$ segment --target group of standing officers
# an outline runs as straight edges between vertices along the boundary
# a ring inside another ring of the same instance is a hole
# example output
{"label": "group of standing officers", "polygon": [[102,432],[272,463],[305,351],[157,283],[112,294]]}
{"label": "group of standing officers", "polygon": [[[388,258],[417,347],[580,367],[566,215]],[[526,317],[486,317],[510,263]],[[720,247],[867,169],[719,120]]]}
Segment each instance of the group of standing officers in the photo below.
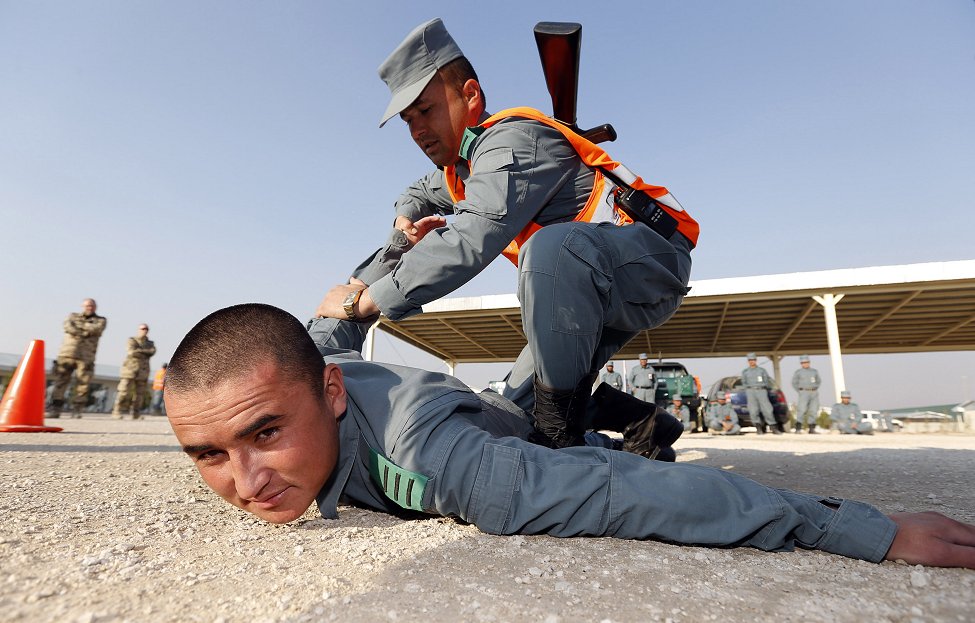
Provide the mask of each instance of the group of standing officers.
{"label": "group of standing officers", "polygon": [[[771,375],[757,363],[757,354],[747,353],[747,367],[741,371],[741,383],[746,395],[747,407],[758,434],[770,433],[781,436],[783,431],[776,420],[773,407],[769,398],[769,391],[775,389]],[[792,386],[797,394],[794,432],[798,434],[805,428],[808,433],[815,433],[820,412],[819,390],[822,380],[817,370],[812,368],[807,354],[799,357],[800,367],[792,376]],[[741,426],[729,392],[720,389],[706,409],[705,418],[709,431],[717,435],[735,435],[741,433]],[[863,416],[857,404],[852,402],[850,391],[841,391],[841,402],[833,405],[830,412],[831,426],[844,434],[873,434],[873,425],[863,420]],[[657,381],[653,366],[649,364],[647,354],[641,352],[638,364],[627,373],[626,392],[650,404],[656,401]],[[685,431],[693,430],[690,411],[680,395],[674,395],[669,409],[683,423]],[[600,380],[619,390],[624,390],[622,375],[615,371],[614,361],[609,361]]]}
{"label": "group of standing officers", "polygon": [[[107,318],[96,313],[97,305],[95,299],[88,298],[83,300],[81,313],[71,313],[64,322],[64,338],[52,370],[51,399],[45,417],[50,418],[60,418],[65,408],[65,396],[73,376],[74,380],[73,396],[70,407],[70,417],[80,418],[88,403],[91,382],[94,375],[95,357],[99,341],[107,325]],[[149,361],[156,351],[155,343],[148,338],[149,326],[143,323],[138,326],[136,335],[128,338],[126,345],[126,356],[120,370],[120,378],[112,413],[113,418],[120,419],[127,413],[134,419],[141,419],[150,373]],[[154,412],[163,413],[162,397],[167,364],[163,363],[153,382],[152,408]]]}

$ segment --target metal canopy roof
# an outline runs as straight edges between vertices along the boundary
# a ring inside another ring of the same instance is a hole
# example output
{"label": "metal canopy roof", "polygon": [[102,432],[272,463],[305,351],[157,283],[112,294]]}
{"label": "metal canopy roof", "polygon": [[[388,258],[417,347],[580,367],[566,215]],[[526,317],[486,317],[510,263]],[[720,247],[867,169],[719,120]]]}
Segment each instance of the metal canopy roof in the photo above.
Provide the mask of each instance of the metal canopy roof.
{"label": "metal canopy roof", "polygon": [[[752,351],[768,355],[820,354],[829,352],[823,308],[813,297],[828,295],[844,295],[836,307],[841,350],[845,354],[975,350],[975,260],[958,261],[696,281],[677,313],[664,326],[640,333],[618,353],[617,358],[635,359],[640,352],[649,352],[652,357],[679,358],[740,356]],[[526,343],[517,298],[513,295],[443,299],[425,306],[422,314],[395,323],[383,317],[377,327],[449,363],[513,361]]]}

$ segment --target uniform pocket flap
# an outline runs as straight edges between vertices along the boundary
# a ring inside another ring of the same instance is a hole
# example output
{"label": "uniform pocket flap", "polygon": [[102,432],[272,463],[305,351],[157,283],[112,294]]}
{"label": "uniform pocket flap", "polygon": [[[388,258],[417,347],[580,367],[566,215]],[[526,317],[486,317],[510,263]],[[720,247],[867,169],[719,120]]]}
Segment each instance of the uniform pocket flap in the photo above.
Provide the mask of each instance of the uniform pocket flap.
{"label": "uniform pocket flap", "polygon": [[483,173],[500,170],[511,166],[514,162],[514,154],[512,149],[508,148],[498,148],[488,150],[483,153],[477,155],[471,164],[472,172]]}
{"label": "uniform pocket flap", "polygon": [[490,534],[503,534],[510,511],[512,500],[521,473],[522,451],[517,448],[488,443],[484,446],[479,467],[475,480],[467,520],[473,523],[481,530]]}

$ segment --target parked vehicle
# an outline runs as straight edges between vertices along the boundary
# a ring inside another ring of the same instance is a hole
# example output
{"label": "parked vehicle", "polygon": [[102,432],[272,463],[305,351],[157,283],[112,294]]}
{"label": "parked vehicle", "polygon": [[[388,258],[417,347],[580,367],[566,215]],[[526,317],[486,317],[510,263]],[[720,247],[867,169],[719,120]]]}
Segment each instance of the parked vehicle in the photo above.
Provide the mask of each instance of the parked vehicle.
{"label": "parked vehicle", "polygon": [[654,370],[657,381],[657,386],[655,394],[655,402],[659,408],[669,409],[674,396],[681,396],[684,405],[688,406],[691,414],[691,421],[696,422],[699,414],[701,405],[700,386],[698,379],[689,373],[683,364],[676,362],[659,362],[650,364]]}
{"label": "parked vehicle", "polygon": [[[728,392],[730,401],[738,416],[741,427],[757,426],[748,410],[745,389],[742,384],[741,375],[722,377],[712,385],[707,394],[708,404],[717,404],[716,396],[718,391]],[[789,419],[789,410],[787,401],[782,391],[773,382],[773,388],[768,390],[768,396],[773,408],[773,414],[778,426],[779,430],[784,432]],[[762,420],[759,414],[758,421]]]}

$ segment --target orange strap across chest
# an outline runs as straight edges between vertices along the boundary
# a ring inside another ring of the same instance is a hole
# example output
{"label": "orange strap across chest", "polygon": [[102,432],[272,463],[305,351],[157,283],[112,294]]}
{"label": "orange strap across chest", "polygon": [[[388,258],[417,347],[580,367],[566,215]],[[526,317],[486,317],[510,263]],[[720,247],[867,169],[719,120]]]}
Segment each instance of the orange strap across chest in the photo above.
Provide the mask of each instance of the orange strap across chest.
{"label": "orange strap across chest", "polygon": [[[513,117],[527,118],[544,124],[557,130],[569,141],[584,163],[595,172],[594,187],[584,206],[572,221],[591,222],[610,185],[602,171],[626,170],[620,163],[614,160],[600,147],[584,138],[565,125],[535,109],[527,107],[518,107],[500,111],[489,118],[479,126],[487,129],[502,119]],[[700,225],[672,200],[673,205],[668,205],[669,191],[664,187],[647,184],[639,176],[632,180],[626,180],[629,186],[645,192],[655,199],[665,211],[677,220],[677,229],[696,247]],[[520,247],[542,226],[532,220],[508,245],[501,253],[517,266]],[[465,198],[465,188],[463,182],[456,173],[456,168],[452,165],[444,169],[445,182],[454,204]],[[634,222],[627,215],[617,211],[613,220],[618,225],[626,225]]]}

